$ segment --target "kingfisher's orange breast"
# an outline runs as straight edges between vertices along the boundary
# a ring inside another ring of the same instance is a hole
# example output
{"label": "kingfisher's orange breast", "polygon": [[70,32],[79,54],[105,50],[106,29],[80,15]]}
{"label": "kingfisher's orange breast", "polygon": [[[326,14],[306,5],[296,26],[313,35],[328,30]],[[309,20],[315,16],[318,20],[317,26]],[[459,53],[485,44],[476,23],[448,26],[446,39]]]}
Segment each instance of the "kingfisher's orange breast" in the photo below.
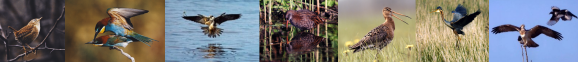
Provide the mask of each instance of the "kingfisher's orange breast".
{"label": "kingfisher's orange breast", "polygon": [[107,36],[101,36],[97,38],[97,41],[101,41],[103,45],[104,44],[108,42],[106,41],[111,37]]}

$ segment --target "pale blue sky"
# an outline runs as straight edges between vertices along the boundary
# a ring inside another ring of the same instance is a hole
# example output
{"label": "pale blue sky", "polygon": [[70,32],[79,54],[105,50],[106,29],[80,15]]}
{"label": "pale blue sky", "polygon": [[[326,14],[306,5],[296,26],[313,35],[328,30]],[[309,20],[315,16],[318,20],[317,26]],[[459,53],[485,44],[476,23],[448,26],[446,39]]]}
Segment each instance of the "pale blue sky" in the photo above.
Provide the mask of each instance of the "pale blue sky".
{"label": "pale blue sky", "polygon": [[[578,19],[574,17],[572,21],[560,21],[553,26],[547,26],[546,24],[550,17],[549,13],[551,10],[551,6],[556,6],[562,9],[567,9],[574,12],[574,14],[578,14],[578,0],[566,0],[562,1],[546,0],[507,0],[509,1],[501,0],[494,0],[490,2],[490,18],[489,27],[491,32],[492,28],[500,25],[507,24],[512,24],[518,26],[525,23],[527,30],[537,25],[545,26],[561,33],[564,38],[560,41],[544,35],[541,35],[533,39],[533,40],[537,42],[540,46],[536,48],[527,48],[529,60],[536,62],[570,62],[577,61],[574,59],[578,59],[578,40],[578,33],[574,33],[578,28]],[[520,34],[516,32],[507,32],[505,33],[495,34],[491,33],[489,34],[490,48],[490,62],[519,62],[525,59],[522,54],[521,46],[517,40],[517,36]]]}

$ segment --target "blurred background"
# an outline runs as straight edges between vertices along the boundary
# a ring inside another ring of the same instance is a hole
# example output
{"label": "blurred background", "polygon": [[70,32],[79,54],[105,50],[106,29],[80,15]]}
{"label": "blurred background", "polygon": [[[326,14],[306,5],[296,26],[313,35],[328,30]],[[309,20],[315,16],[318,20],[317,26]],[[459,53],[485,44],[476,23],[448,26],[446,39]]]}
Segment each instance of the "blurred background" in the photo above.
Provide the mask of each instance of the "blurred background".
{"label": "blurred background", "polygon": [[69,47],[66,47],[68,53],[66,53],[66,61],[71,62],[126,62],[131,61],[126,56],[122,55],[120,51],[115,50],[111,50],[107,47],[96,47],[90,44],[83,44],[92,40],[94,35],[94,28],[97,22],[104,18],[109,17],[106,10],[109,8],[118,7],[141,9],[147,10],[150,12],[130,18],[134,26],[134,31],[140,34],[151,38],[160,41],[151,43],[150,47],[145,44],[141,42],[134,42],[129,45],[125,48],[119,47],[131,56],[134,57],[135,61],[142,62],[163,62],[165,57],[164,44],[164,16],[165,11],[164,8],[164,0],[66,0],[68,6],[66,12],[67,16],[71,16],[74,18],[68,18],[69,22],[66,23],[66,27],[69,31],[66,36],[66,45]]}
{"label": "blurred background", "polygon": [[[415,10],[416,5],[414,0],[365,0],[361,1],[357,0],[341,0],[340,14],[339,20],[340,24],[339,31],[339,46],[338,44],[340,54],[339,55],[339,61],[350,62],[370,62],[375,60],[375,56],[377,52],[381,52],[378,56],[379,61],[400,61],[415,62],[416,54],[411,54],[416,52],[403,48],[407,45],[411,45],[415,44],[415,29],[416,15]],[[372,50],[365,50],[360,52],[352,53],[340,53],[349,50],[349,46],[345,45],[352,45],[357,43],[364,36],[371,30],[385,22],[385,20],[382,14],[382,9],[385,7],[390,7],[394,11],[408,16],[412,18],[412,19],[402,16],[394,14],[409,24],[406,24],[398,19],[393,17],[396,27],[394,33],[394,38],[391,43],[382,49],[382,51]]]}
{"label": "blurred background", "polygon": [[[441,61],[456,62],[465,61],[484,62],[488,62],[489,49],[488,42],[488,25],[489,7],[488,0],[418,0],[416,3],[417,22],[416,23],[416,36],[417,48],[419,56],[417,60],[421,62],[430,62]],[[476,16],[474,20],[465,26],[464,26],[462,30],[464,34],[459,34],[460,40],[455,36],[452,29],[448,27],[442,19],[442,16],[449,21],[453,20],[454,15],[450,12],[455,10],[458,5],[462,4],[467,10],[467,15],[471,14],[479,10],[482,12]],[[437,12],[433,12],[438,6],[442,8],[444,14],[442,15]]]}
{"label": "blurred background", "polygon": [[[167,37],[166,54],[165,53],[166,62],[180,62],[178,61],[187,62],[255,62],[259,60],[258,37],[259,33],[258,28],[258,15],[259,17],[258,1],[252,0],[165,0],[165,4],[164,8],[166,17],[164,22],[166,29],[164,29]],[[185,14],[188,16],[196,16],[199,14],[207,16],[214,15],[212,16],[216,17],[224,13],[229,14],[241,14],[240,18],[235,20],[229,20],[218,25],[217,28],[224,29],[221,35],[214,38],[211,38],[204,34],[201,27],[206,27],[208,26],[182,18]],[[216,50],[219,52],[208,51],[210,50]],[[220,47],[218,48],[208,48],[210,47]]]}
{"label": "blurred background", "polygon": [[[40,21],[41,28],[38,37],[30,44],[28,44],[32,47],[39,45],[40,43],[46,36],[50,30],[56,24],[54,23],[58,23],[54,29],[52,33],[45,41],[46,44],[41,47],[47,46],[45,47],[51,48],[64,49],[65,47],[64,38],[61,37],[65,35],[64,26],[64,16],[62,13],[64,9],[64,0],[0,0],[1,5],[0,6],[0,22],[1,30],[5,32],[14,32],[7,27],[10,26],[18,30],[26,25],[34,18],[38,18],[43,17]],[[53,51],[49,50],[37,50],[36,54],[30,54],[23,57],[15,61],[24,61],[22,60],[31,61],[56,62],[63,62],[65,58],[64,57],[65,51],[57,50]],[[1,62],[7,62],[7,59],[12,59],[16,56],[23,53],[22,47],[13,47],[9,46],[9,51],[7,52],[6,44],[2,44],[0,47],[0,50],[6,50],[4,51],[0,51],[0,55]],[[20,45],[14,38],[14,34],[12,33],[8,34],[4,32],[4,35],[11,35],[6,39],[7,44],[12,45]],[[62,15],[62,18],[57,22],[55,21]],[[30,50],[27,48],[28,52]]]}
{"label": "blurred background", "polygon": [[[575,47],[578,47],[578,41],[577,34],[574,27],[577,26],[577,18],[573,18],[571,21],[567,21],[559,20],[556,24],[552,26],[548,26],[547,23],[550,19],[552,15],[548,13],[552,11],[551,7],[556,6],[561,9],[566,9],[573,13],[574,15],[578,15],[578,8],[576,5],[577,0],[549,0],[545,1],[539,0],[535,1],[517,0],[511,0],[507,1],[490,1],[491,14],[491,18],[489,24],[490,28],[506,24],[511,24],[519,27],[520,25],[524,24],[526,29],[530,29],[535,26],[538,25],[544,26],[561,33],[564,38],[561,40],[557,40],[550,37],[542,34],[537,37],[532,39],[540,46],[535,48],[527,48],[527,53],[529,61],[540,62],[568,62],[575,61],[574,59],[578,58],[578,54],[573,54],[578,51]],[[518,32],[504,32],[506,33],[493,34],[489,34],[490,46],[490,61],[516,62],[525,61],[525,56],[522,56],[522,50],[521,45],[516,39],[519,34]]]}

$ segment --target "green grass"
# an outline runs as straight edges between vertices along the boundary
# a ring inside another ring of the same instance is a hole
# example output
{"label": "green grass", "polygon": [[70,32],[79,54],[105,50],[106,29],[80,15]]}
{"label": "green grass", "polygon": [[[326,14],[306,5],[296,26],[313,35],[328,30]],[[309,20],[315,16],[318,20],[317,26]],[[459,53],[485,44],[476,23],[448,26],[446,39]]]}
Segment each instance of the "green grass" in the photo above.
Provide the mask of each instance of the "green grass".
{"label": "green grass", "polygon": [[[487,0],[467,0],[466,2],[462,1],[436,0],[421,0],[417,2],[416,9],[417,17],[416,28],[417,26],[416,36],[418,55],[419,53],[417,61],[422,62],[462,62],[466,61],[471,62],[489,62],[488,25],[489,6]],[[450,20],[454,18],[449,18],[453,15],[449,12],[453,11],[458,4],[461,4],[468,9],[468,14],[475,12],[479,9],[482,11],[480,15],[477,16],[475,20],[468,25],[464,27],[463,31],[465,32],[465,35],[458,35],[463,39],[458,43],[457,39],[450,28],[446,26],[443,22],[439,13],[429,13],[432,11],[438,6],[442,7],[444,11],[444,15],[445,19]]]}

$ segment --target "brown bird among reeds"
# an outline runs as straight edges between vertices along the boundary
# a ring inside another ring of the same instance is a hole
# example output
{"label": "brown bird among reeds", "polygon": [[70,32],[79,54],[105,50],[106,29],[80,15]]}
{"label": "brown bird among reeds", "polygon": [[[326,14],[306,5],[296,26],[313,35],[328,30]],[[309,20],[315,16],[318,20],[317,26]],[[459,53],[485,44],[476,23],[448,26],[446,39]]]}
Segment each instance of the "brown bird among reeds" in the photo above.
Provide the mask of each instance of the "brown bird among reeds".
{"label": "brown bird among reeds", "polygon": [[290,10],[286,12],[286,16],[285,17],[287,21],[286,20],[287,25],[289,23],[297,28],[298,28],[302,30],[309,30],[315,27],[320,24],[323,24],[325,21],[325,19],[319,16],[318,15],[318,14],[311,12],[313,11],[305,10],[296,10],[298,11],[292,10]]}
{"label": "brown bird among reeds", "polygon": [[[34,49],[32,48],[27,44],[29,44],[35,40],[38,36],[40,28],[40,19],[43,17],[39,17],[41,18],[32,19],[27,25],[23,27],[19,30],[17,30],[11,27],[12,26],[8,26],[11,30],[12,28],[15,37],[15,41],[16,40],[22,43],[22,45],[25,45],[29,47],[27,48]],[[26,53],[26,49],[24,46],[23,48]]]}
{"label": "brown bird among reeds", "polygon": [[386,47],[393,39],[394,35],[395,25],[393,20],[391,16],[393,16],[399,19],[404,22],[406,21],[404,21],[397,17],[398,16],[393,15],[394,13],[403,16],[405,16],[411,19],[410,17],[402,14],[400,14],[391,10],[392,9],[388,7],[384,7],[386,8],[383,8],[382,13],[385,19],[385,22],[380,25],[372,30],[367,34],[357,43],[352,46],[348,47],[353,50],[354,50],[353,53],[365,50],[366,49],[377,49],[378,51],[375,57],[377,60],[377,56],[383,47]]}

